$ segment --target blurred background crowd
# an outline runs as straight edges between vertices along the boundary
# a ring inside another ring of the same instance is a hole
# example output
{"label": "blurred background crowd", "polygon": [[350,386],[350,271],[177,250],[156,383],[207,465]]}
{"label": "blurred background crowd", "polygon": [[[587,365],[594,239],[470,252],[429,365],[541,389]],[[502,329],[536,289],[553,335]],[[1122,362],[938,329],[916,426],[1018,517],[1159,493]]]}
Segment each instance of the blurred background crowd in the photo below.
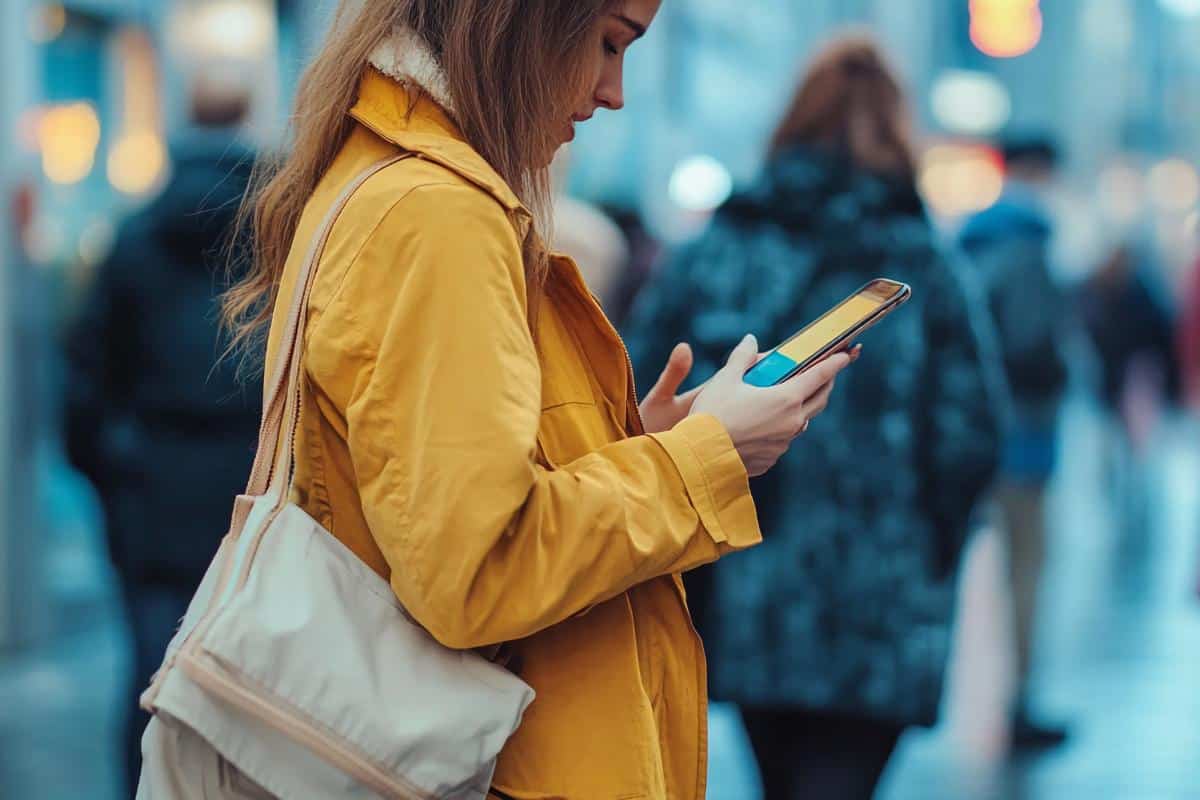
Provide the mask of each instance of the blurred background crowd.
{"label": "blurred background crowd", "polygon": [[[1200,0],[667,0],[646,45],[630,54],[623,113],[599,115],[557,161],[555,245],[573,256],[629,345],[640,387],[650,387],[676,341],[690,341],[697,357],[693,383],[708,377],[747,330],[770,347],[873,276],[912,283],[915,300],[865,338],[866,354],[796,452],[753,487],[767,543],[687,576],[690,604],[710,656],[710,795],[716,798],[1187,798],[1200,796],[1200,115]],[[302,66],[329,27],[331,0],[0,0],[0,622],[0,798],[128,798],[139,719],[129,712],[223,531],[230,497],[245,479],[257,425],[257,392],[223,362],[214,304],[223,284],[221,246],[254,158],[283,148],[287,111]]]}

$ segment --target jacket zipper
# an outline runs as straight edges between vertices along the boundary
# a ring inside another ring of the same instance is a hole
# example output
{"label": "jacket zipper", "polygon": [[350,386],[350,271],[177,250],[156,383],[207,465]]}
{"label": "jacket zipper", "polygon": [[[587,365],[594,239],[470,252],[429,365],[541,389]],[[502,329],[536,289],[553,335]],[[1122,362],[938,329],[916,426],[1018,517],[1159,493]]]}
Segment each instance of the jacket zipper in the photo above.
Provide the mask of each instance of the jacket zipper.
{"label": "jacket zipper", "polygon": [[[706,792],[707,776],[707,753],[708,735],[707,712],[708,699],[707,690],[707,660],[703,641],[696,628],[682,591],[672,579],[672,587],[679,602],[690,633],[697,649],[698,657],[696,665],[697,689],[702,701],[697,704],[698,747],[697,756],[697,771],[694,785],[697,798],[703,798]],[[631,358],[623,340],[603,311],[596,297],[588,290],[591,309],[603,322],[603,326],[620,345],[627,369],[628,399],[632,420],[635,426],[633,435],[645,435],[645,429],[638,405],[634,372]]]}

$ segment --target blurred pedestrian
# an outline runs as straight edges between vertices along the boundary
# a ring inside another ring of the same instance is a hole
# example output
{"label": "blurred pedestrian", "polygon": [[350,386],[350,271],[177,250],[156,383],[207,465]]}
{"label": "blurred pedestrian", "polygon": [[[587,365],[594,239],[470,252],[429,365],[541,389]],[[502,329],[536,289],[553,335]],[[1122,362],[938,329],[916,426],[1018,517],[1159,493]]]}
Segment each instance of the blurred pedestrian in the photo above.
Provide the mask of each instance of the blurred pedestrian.
{"label": "blurred pedestrian", "polygon": [[909,105],[897,79],[870,37],[848,34],[833,41],[816,57],[771,141],[766,168],[756,183],[724,204],[699,240],[681,249],[648,286],[634,310],[628,338],[636,362],[649,370],[681,339],[694,349],[696,381],[711,375],[746,328],[777,344],[872,278],[884,276],[912,284],[913,299],[870,334],[861,359],[822,419],[806,433],[806,446],[783,457],[776,470],[752,484],[765,544],[715,565],[711,586],[689,595],[702,619],[714,696],[740,704],[769,800],[870,798],[904,728],[935,722],[951,640],[957,569],[976,500],[988,485],[999,454],[998,395],[1004,392],[986,310],[957,266],[940,251],[916,188]]}
{"label": "blurred pedestrian", "polygon": [[620,328],[624,327],[636,298],[649,278],[660,259],[663,245],[650,229],[640,212],[635,208],[616,205],[606,205],[604,210],[622,231],[628,245],[629,258],[624,273],[614,289],[606,307],[606,313]]}
{"label": "blurred pedestrian", "polygon": [[1057,462],[1058,419],[1068,376],[1063,346],[1070,309],[1065,294],[1053,279],[1050,259],[1054,225],[1044,197],[1054,180],[1059,158],[1055,144],[1042,136],[1009,139],[1002,147],[1006,176],[1002,197],[992,206],[967,220],[960,234],[961,243],[984,286],[998,335],[1004,366],[1013,401],[995,500],[1007,535],[1017,662],[1017,687],[1011,731],[1015,746],[1054,745],[1067,737],[1063,727],[1038,721],[1030,708],[1029,683],[1039,584],[1045,553],[1045,495]]}
{"label": "blurred pedestrian", "polygon": [[[442,645],[464,651],[506,643],[507,665],[536,691],[536,699],[500,752],[491,783],[496,797],[703,797],[706,771],[704,656],[688,617],[678,573],[761,541],[747,478],[766,472],[831,395],[834,376],[852,360],[841,354],[785,386],[758,390],[740,380],[757,353],[748,336],[703,393],[680,398],[668,384],[636,406],[625,350],[570,259],[547,251],[535,211],[546,210],[552,156],[595,111],[621,109],[624,55],[653,23],[659,0],[412,0],[364,3],[346,1],[329,38],[300,83],[290,153],[252,189],[253,267],[227,297],[226,314],[243,344],[267,339],[266,364],[276,363],[312,239],[358,175],[365,180],[332,223],[307,296],[298,367],[302,369],[290,498],[389,584],[403,608]],[[187,787],[237,774],[218,747],[158,716],[146,733],[142,796],[166,800]],[[295,765],[274,761],[243,777],[266,785]],[[397,662],[395,681],[420,681]]]}
{"label": "blurred pedestrian", "polygon": [[597,298],[608,316],[618,288],[622,283],[629,265],[630,251],[624,234],[615,222],[601,209],[568,193],[565,185],[569,161],[568,148],[563,148],[552,165],[554,185],[553,214],[553,248],[575,260],[588,287]]}
{"label": "blurred pedestrian", "polygon": [[[1180,394],[1181,372],[1186,375],[1186,366],[1177,361],[1177,332],[1170,293],[1161,289],[1162,266],[1149,244],[1134,239],[1118,245],[1080,287],[1080,303],[1084,325],[1099,355],[1101,376],[1100,399],[1122,436],[1126,447],[1135,453],[1144,450],[1153,424],[1146,416],[1157,416],[1158,407],[1175,402]],[[1138,400],[1147,396],[1150,408]]]}
{"label": "blurred pedestrian", "polygon": [[[1192,268],[1186,284],[1177,335],[1179,364],[1182,386],[1181,391],[1185,406],[1194,415],[1200,415],[1200,258]],[[1200,573],[1198,573],[1196,587],[1200,595]]]}
{"label": "blurred pedestrian", "polygon": [[1187,406],[1195,413],[1200,413],[1200,258],[1192,268],[1185,286],[1185,292],[1177,334],[1179,365],[1181,376],[1183,398]]}
{"label": "blurred pedestrian", "polygon": [[219,297],[223,289],[221,249],[249,180],[252,155],[237,146],[233,135],[248,109],[246,93],[197,78],[192,95],[191,128],[171,144],[173,173],[160,195],[120,226],[114,249],[99,271],[69,335],[66,436],[70,458],[97,488],[104,512],[111,558],[120,581],[133,644],[131,691],[120,707],[127,716],[124,742],[131,793],[140,769],[139,741],[148,716],[138,709],[136,698],[145,689],[227,526],[231,499],[244,488],[258,433],[259,397],[241,388],[229,364],[217,364],[224,346],[219,331]]}

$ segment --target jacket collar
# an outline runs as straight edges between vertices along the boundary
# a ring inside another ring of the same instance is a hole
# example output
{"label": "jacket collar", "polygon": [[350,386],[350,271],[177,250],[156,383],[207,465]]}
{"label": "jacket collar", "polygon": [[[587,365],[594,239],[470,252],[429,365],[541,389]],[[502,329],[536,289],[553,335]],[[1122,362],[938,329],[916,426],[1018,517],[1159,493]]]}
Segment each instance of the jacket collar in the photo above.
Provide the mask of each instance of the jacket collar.
{"label": "jacket collar", "polygon": [[467,141],[452,116],[453,103],[445,76],[425,44],[411,32],[401,29],[373,52],[360,83],[358,100],[349,113],[352,117],[378,135],[402,148],[446,167],[490,193],[509,211],[517,211],[528,217],[529,213],[507,183]]}
{"label": "jacket collar", "polygon": [[452,117],[456,111],[447,76],[432,50],[419,34],[407,27],[399,27],[372,51],[368,59],[370,64],[383,74],[402,84],[415,85],[427,94]]}

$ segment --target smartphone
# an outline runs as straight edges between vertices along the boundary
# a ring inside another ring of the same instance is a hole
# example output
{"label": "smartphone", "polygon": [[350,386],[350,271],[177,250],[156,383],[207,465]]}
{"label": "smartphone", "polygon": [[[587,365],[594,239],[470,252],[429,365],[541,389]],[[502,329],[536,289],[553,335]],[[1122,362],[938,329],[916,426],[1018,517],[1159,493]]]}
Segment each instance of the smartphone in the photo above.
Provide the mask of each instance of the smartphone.
{"label": "smartphone", "polygon": [[754,386],[769,387],[780,383],[807,369],[832,354],[850,347],[856,338],[906,301],[911,297],[911,287],[903,283],[881,278],[871,281],[829,311],[770,352],[745,374],[744,381]]}

